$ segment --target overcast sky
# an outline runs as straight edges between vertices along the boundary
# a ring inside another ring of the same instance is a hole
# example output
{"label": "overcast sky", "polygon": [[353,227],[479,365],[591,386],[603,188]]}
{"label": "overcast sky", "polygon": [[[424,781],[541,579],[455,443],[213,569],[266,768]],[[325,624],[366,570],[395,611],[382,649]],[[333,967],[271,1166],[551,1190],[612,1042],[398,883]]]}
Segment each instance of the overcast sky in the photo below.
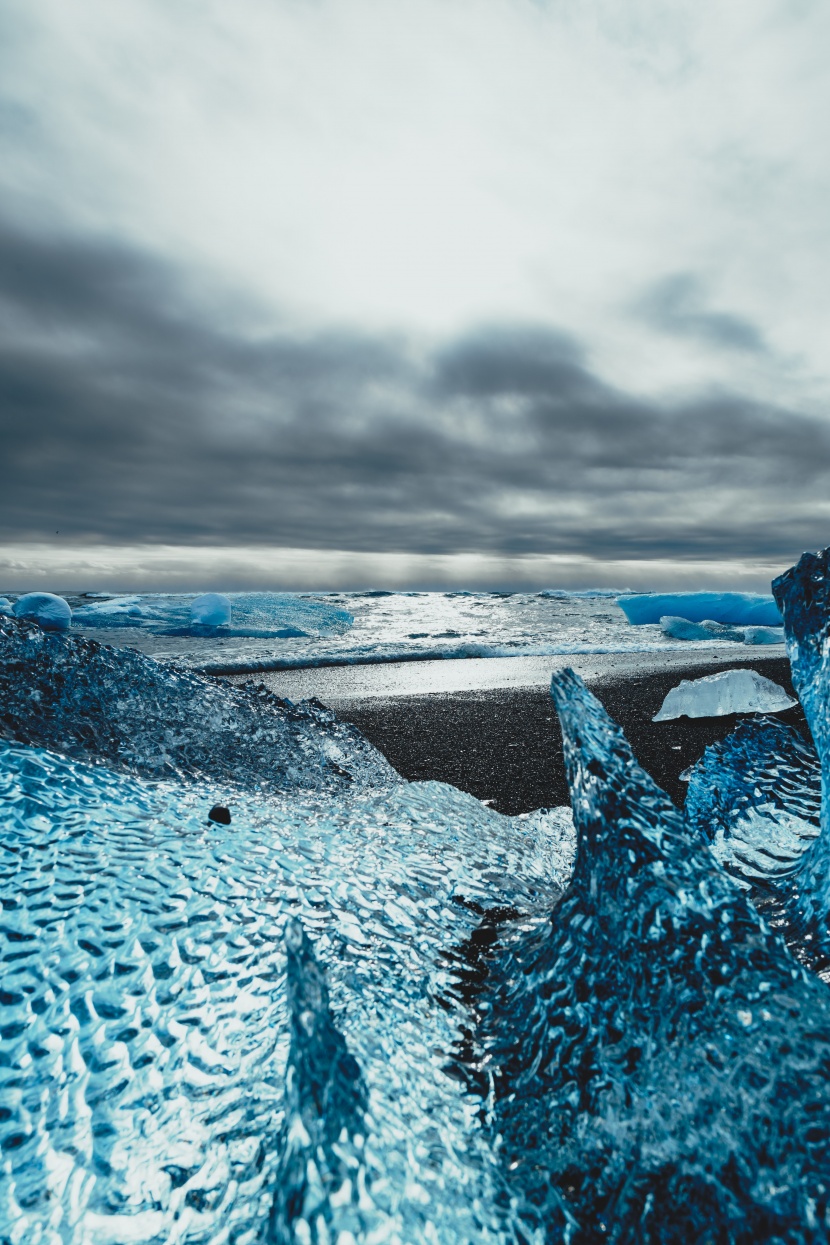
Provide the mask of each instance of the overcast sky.
{"label": "overcast sky", "polygon": [[806,549],[830,542],[830,111],[830,5],[814,0],[327,0],[0,0],[0,587],[134,583],[328,587],[415,583],[727,583],[759,586]]}

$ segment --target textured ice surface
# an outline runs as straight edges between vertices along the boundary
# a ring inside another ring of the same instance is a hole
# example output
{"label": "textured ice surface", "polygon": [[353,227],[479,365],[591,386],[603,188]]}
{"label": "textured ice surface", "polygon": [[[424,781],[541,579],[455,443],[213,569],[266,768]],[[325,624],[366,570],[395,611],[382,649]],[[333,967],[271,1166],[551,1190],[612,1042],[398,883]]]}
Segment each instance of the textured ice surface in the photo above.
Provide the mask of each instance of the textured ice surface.
{"label": "textured ice surface", "polygon": [[[352,624],[352,615],[346,610],[324,600],[298,597],[283,593],[229,593],[225,598],[232,611],[232,623],[225,619],[226,636],[273,638],[342,632]],[[223,594],[210,593],[199,597],[194,594],[151,594],[123,596],[91,601],[76,608],[73,619],[76,627],[105,629],[129,628],[157,635],[187,635],[192,627],[221,625],[211,619],[192,617],[193,606],[207,597],[220,598]]]}
{"label": "textured ice surface", "polygon": [[[549,836],[544,815],[509,820],[441,783],[409,784],[345,796],[310,791],[287,796],[233,793],[231,826],[207,823],[214,783],[145,780],[21,745],[0,744],[0,792],[4,826],[0,859],[2,990],[0,997],[0,1237],[22,1245],[253,1241],[327,1240],[317,1220],[330,1224],[332,1242],[359,1222],[381,1229],[371,1240],[513,1242],[518,1213],[508,1197],[500,1158],[451,1062],[467,1007],[453,995],[453,961],[491,910],[509,911],[518,927],[541,919],[558,897],[560,821]],[[298,921],[314,948],[290,926],[288,974],[283,937],[288,920]],[[291,1198],[285,1182],[292,1171],[303,1197]]]}
{"label": "textured ice surface", "polygon": [[37,627],[0,618],[0,721],[5,737],[75,755],[101,758],[144,774],[205,776],[224,783],[288,790],[298,787],[338,790],[365,785],[387,785],[400,780],[384,758],[352,726],[339,722],[329,710],[310,701],[296,707],[261,688],[238,687],[169,667],[130,649],[115,649],[72,635],[49,635]]}
{"label": "textured ice surface", "polygon": [[551,688],[560,715],[578,842],[574,879],[548,922],[515,936],[511,952],[494,958],[481,1007],[484,1018],[477,1052],[493,1084],[485,1111],[516,1194],[534,1206],[550,1240],[560,1240],[563,1204],[576,1223],[568,1238],[575,1242],[826,1242],[830,1235],[830,996],[825,985],[799,967],[780,940],[763,923],[746,895],[717,867],[707,846],[688,830],[670,800],[638,765],[624,736],[574,674],[555,674]]}
{"label": "textured ice surface", "polygon": [[48,592],[31,592],[19,597],[13,607],[12,612],[15,617],[25,620],[37,622],[43,629],[51,631],[65,631],[71,626],[72,612],[68,603],[64,598]]}
{"label": "textured ice surface", "polygon": [[686,716],[696,718],[720,716],[738,713],[768,713],[781,711],[795,706],[798,702],[789,696],[779,685],[750,669],[733,669],[715,673],[695,680],[683,680],[668,693],[653,721],[658,722]]}
{"label": "textured ice surface", "polygon": [[803,707],[820,760],[824,795],[821,813],[821,834],[804,854],[794,879],[786,914],[790,924],[799,931],[819,970],[830,978],[830,808],[826,794],[830,788],[830,584],[829,549],[817,554],[805,553],[796,565],[774,581],[772,587],[783,616],[793,681]]}
{"label": "textured ice surface", "polygon": [[190,606],[190,619],[193,624],[218,627],[230,625],[232,614],[232,604],[228,597],[219,593],[205,593],[193,600]]}
{"label": "textured ice surface", "polygon": [[786,910],[804,853],[819,834],[821,795],[820,765],[814,749],[794,728],[770,718],[743,721],[729,736],[707,748],[701,760],[691,769],[684,816],[691,831],[703,835],[724,867],[749,891],[756,905],[791,943],[797,954],[803,953],[798,931],[791,929]]}
{"label": "textured ice surface", "polygon": [[659,621],[662,632],[667,635],[679,640],[719,640],[742,643],[744,639],[744,633],[741,629],[710,620],[704,620],[700,622],[693,622],[684,618],[672,616],[662,616]]}
{"label": "textured ice surface", "polygon": [[657,593],[624,595],[617,598],[617,603],[631,623],[638,625],[658,622],[662,616],[681,617],[693,623],[708,620],[730,624],[746,624],[777,626],[782,622],[774,597],[756,594],[735,592],[701,592],[689,593]]}

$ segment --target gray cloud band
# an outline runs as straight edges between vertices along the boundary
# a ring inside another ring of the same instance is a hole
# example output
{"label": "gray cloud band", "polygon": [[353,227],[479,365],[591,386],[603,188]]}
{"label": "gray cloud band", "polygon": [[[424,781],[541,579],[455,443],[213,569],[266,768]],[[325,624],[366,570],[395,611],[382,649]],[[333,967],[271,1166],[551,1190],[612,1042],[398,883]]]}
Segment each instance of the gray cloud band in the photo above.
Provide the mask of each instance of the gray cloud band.
{"label": "gray cloud band", "polygon": [[579,343],[565,334],[534,326],[481,328],[425,352],[400,339],[349,332],[308,335],[257,332],[253,318],[232,301],[195,293],[180,273],[119,246],[31,234],[6,224],[0,231],[0,433],[4,447],[0,495],[0,539],[48,539],[56,533],[85,541],[255,544],[400,552],[582,553],[597,557],[780,558],[825,542],[830,429],[821,419],[726,392],[671,405],[637,399],[602,382]]}

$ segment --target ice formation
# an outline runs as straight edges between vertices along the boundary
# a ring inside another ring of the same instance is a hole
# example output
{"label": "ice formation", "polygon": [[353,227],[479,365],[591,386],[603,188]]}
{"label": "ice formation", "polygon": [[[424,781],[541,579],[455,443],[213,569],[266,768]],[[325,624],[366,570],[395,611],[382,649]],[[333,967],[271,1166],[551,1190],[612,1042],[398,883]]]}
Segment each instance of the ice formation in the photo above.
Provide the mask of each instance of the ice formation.
{"label": "ice formation", "polygon": [[664,616],[680,617],[691,622],[714,621],[727,624],[777,626],[781,625],[781,616],[773,597],[751,593],[702,591],[689,593],[656,593],[624,595],[617,598],[617,602],[631,624],[639,625],[658,622]]}
{"label": "ice formation", "polygon": [[48,592],[31,592],[19,597],[12,608],[12,614],[17,618],[37,623],[44,630],[61,632],[69,629],[72,618],[72,612],[68,603],[64,598]]}
{"label": "ice formation", "polygon": [[759,626],[749,626],[744,629],[744,643],[748,645],[760,645],[785,644],[785,637],[783,627]]}
{"label": "ice formation", "polygon": [[744,639],[744,634],[743,630],[710,620],[704,620],[700,622],[693,622],[684,618],[672,616],[662,616],[659,621],[661,630],[670,637],[682,640],[717,640],[737,642],[743,643]]}
{"label": "ice formation", "polygon": [[[453,1051],[470,1009],[454,992],[459,948],[477,944],[479,929],[545,922],[570,868],[561,813],[507,819],[451,786],[404,783],[365,741],[325,712],[178,672],[139,655],[9,622],[0,636],[5,732],[21,742],[0,742],[0,801],[3,811],[0,1033],[0,1239],[87,1244],[287,1241],[516,1242],[526,1214],[509,1195],[507,1174],[463,1081],[454,1074]],[[231,825],[207,821],[218,796],[232,808]]]}
{"label": "ice formation", "polygon": [[131,649],[115,649],[72,635],[52,635],[11,619],[0,619],[0,699],[5,737],[81,757],[96,757],[146,775],[209,776],[227,784],[251,783],[269,791],[300,787],[335,790],[400,781],[388,763],[357,731],[322,706],[311,702],[296,706],[252,685],[239,687],[165,666]]}
{"label": "ice formation", "polygon": [[[299,597],[284,593],[210,593],[197,597],[191,594],[137,594],[89,601],[75,610],[73,620],[76,627],[95,629],[131,628],[157,635],[199,635],[199,628],[222,626],[226,636],[270,638],[300,637],[309,634],[341,634],[353,624],[353,617],[349,611],[319,598]],[[221,601],[227,602],[232,614],[219,623],[193,615],[194,607],[200,615],[204,608],[212,609],[211,617],[219,617]]]}
{"label": "ice formation", "polygon": [[190,619],[193,624],[217,627],[226,626],[231,623],[232,609],[231,602],[227,596],[219,593],[212,592],[203,594],[191,602],[190,609]]}
{"label": "ice formation", "polygon": [[652,720],[656,722],[687,716],[693,718],[721,716],[739,713],[772,713],[794,707],[798,702],[789,696],[779,685],[750,669],[731,669],[714,673],[695,680],[683,680],[667,694],[660,709]]}
{"label": "ice formation", "polygon": [[11,600],[4,596],[0,596],[0,615],[13,615],[13,606]]}
{"label": "ice formation", "polygon": [[[493,1085],[487,1114],[517,1197],[533,1205],[547,1240],[639,1242],[826,1242],[830,1237],[830,997],[824,984],[800,968],[741,891],[715,863],[705,843],[687,830],[677,809],[637,763],[623,734],[571,671],[553,675],[552,691],[560,717],[578,841],[575,873],[569,891],[544,925],[514,935],[512,948],[494,959],[481,1006],[484,1018],[476,1057],[487,1069]],[[560,1227],[564,1207],[573,1224],[567,1234]]]}

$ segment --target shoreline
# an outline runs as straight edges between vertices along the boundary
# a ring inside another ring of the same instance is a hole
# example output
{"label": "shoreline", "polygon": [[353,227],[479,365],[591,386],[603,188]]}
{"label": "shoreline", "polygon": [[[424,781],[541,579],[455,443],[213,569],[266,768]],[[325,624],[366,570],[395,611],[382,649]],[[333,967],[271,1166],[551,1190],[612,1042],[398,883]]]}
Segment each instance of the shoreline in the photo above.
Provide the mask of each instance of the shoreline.
{"label": "shoreline", "polygon": [[[505,671],[495,671],[489,685],[480,685],[484,671],[470,671],[465,681],[458,670],[433,671],[421,684],[385,667],[340,667],[228,677],[235,684],[251,679],[281,696],[300,700],[297,673],[306,675],[303,698],[317,697],[363,733],[407,780],[449,782],[509,816],[569,802],[558,722],[549,693],[550,672],[569,665],[576,670],[625,731],[641,764],[680,807],[687,789],[678,776],[701,756],[706,746],[727,735],[740,719],[736,716],[651,722],[668,691],[683,678],[697,678],[726,668],[751,668],[792,692],[789,661],[782,653],[735,653],[736,646],[700,654],[691,652],[564,655],[560,658],[467,659],[433,664],[443,668],[476,662],[488,666],[505,661],[523,664],[511,683],[504,683]],[[801,706],[773,715],[809,735]],[[387,671],[386,685],[365,673]],[[419,674],[426,663],[414,663]]]}

